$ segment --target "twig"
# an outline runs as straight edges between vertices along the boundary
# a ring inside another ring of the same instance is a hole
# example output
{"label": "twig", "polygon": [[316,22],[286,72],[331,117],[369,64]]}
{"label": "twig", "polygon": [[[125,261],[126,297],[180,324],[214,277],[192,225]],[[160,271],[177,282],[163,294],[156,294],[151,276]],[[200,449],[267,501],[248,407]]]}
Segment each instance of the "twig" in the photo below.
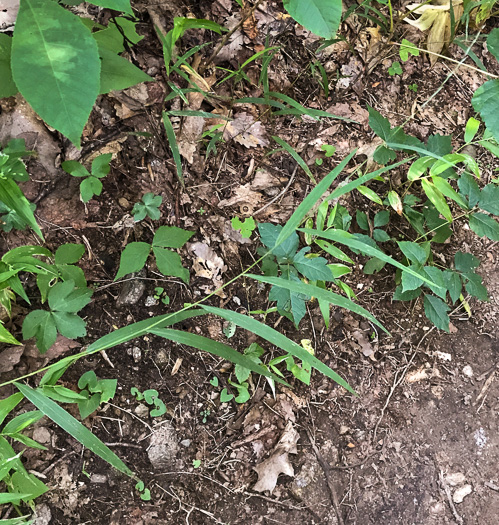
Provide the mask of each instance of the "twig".
{"label": "twig", "polygon": [[251,17],[256,9],[263,0],[258,0],[254,6],[250,10],[241,20],[235,27],[225,34],[220,43],[216,48],[208,59],[200,68],[200,73],[204,72],[218,54],[222,48],[236,31],[242,27],[244,23],[247,19]]}
{"label": "twig", "polygon": [[373,441],[377,440],[376,439],[377,432],[379,425],[384,417],[385,411],[396,389],[404,380],[408,370],[412,363],[415,357],[417,352],[415,351],[411,357],[409,361],[405,366],[401,375],[398,377],[400,369],[399,371],[398,369],[395,375],[394,381],[389,394],[383,407],[379,418],[376,424],[373,435]]}
{"label": "twig", "polygon": [[457,523],[461,524],[463,523],[463,519],[458,513],[455,507],[450,490],[449,486],[446,483],[444,479],[443,472],[441,469],[439,475],[440,482],[442,486],[447,497],[448,502]]}
{"label": "twig", "polygon": [[297,164],[286,186],[277,196],[272,199],[265,205],[255,212],[254,211],[253,216],[257,215],[263,211],[280,198],[285,194],[293,182],[297,172],[298,166]]}
{"label": "twig", "polygon": [[329,473],[330,467],[323,458],[315,443],[315,441],[309,430],[305,428],[306,433],[319,463],[325,475],[331,498],[335,512],[336,513],[339,525],[345,525],[341,514],[339,501],[333,484],[330,478]]}

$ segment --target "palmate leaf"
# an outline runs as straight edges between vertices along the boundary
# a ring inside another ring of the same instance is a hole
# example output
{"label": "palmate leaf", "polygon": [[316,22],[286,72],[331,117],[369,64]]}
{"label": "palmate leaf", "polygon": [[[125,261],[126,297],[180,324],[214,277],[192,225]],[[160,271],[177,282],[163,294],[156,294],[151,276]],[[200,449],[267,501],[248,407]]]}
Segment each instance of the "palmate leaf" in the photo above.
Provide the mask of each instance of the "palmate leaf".
{"label": "palmate leaf", "polygon": [[199,335],[179,330],[156,328],[151,330],[153,334],[178,343],[187,345],[211,353],[254,372],[270,378],[282,384],[288,384],[273,374],[250,358],[227,345]]}
{"label": "palmate leaf", "polygon": [[135,477],[133,471],[125,465],[121,459],[113,452],[98,438],[65,410],[38,390],[35,390],[28,386],[20,383],[14,383],[20,392],[43,413],[69,434],[86,448],[93,452],[121,472],[131,477]]}
{"label": "palmate leaf", "polygon": [[100,63],[96,41],[78,17],[55,2],[43,0],[22,0],[17,18],[13,39],[11,63],[13,78],[20,92],[42,119],[67,137],[79,148],[80,137],[99,92],[100,80]]}
{"label": "palmate leaf", "polygon": [[326,376],[332,379],[351,393],[356,393],[344,379],[314,356],[309,353],[302,347],[274,329],[248,316],[232,311],[210,306],[202,305],[202,309],[209,313],[219,316],[259,336],[278,347],[311,366]]}

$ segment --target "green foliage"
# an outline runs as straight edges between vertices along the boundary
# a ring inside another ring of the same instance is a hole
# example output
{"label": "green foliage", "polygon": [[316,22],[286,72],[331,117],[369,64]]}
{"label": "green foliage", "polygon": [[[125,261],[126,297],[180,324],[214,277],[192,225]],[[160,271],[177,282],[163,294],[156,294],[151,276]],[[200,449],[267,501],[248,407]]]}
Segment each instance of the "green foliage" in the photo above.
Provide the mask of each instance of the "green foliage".
{"label": "green foliage", "polygon": [[94,195],[99,196],[102,191],[102,183],[100,179],[105,177],[110,171],[110,162],[112,157],[111,153],[97,156],[92,162],[91,173],[81,164],[76,161],[64,161],[61,165],[64,171],[75,177],[84,178],[80,184],[80,195],[82,202],[87,203]]}
{"label": "green foliage", "polygon": [[86,322],[76,314],[90,302],[92,293],[90,289],[77,288],[73,280],[56,283],[48,293],[48,305],[51,311],[43,310],[32,310],[25,318],[23,324],[23,338],[28,339],[32,337],[36,337],[36,344],[41,353],[45,353],[56,341],[57,333],[71,339],[86,336]]}
{"label": "green foliage", "polygon": [[158,220],[160,217],[160,213],[159,208],[162,202],[162,197],[154,195],[154,193],[148,192],[142,197],[142,201],[135,204],[132,210],[132,214],[136,222],[142,221],[146,216],[154,220]]}
{"label": "green foliage", "polygon": [[399,75],[401,75],[403,71],[402,72],[402,68],[399,62],[397,61],[391,63],[393,64],[388,68],[388,72],[390,76]]}
{"label": "green foliage", "polygon": [[331,39],[335,36],[340,24],[342,13],[342,0],[284,0],[284,7],[293,18],[307,29],[319,36]]}
{"label": "green foliage", "polygon": [[184,282],[188,283],[189,279],[189,271],[183,267],[179,254],[168,248],[179,249],[194,235],[194,232],[188,231],[175,227],[161,226],[155,233],[152,244],[141,242],[133,242],[128,244],[123,251],[121,255],[119,269],[115,279],[116,280],[128,274],[140,271],[145,265],[151,249],[155,257],[158,269],[163,275],[177,277],[181,278]]}
{"label": "green foliage", "polygon": [[162,34],[158,27],[156,29],[163,45],[163,51],[164,61],[168,77],[172,70],[172,69],[178,71],[176,67],[171,69],[171,63],[175,56],[175,46],[177,42],[184,34],[187,30],[194,29],[204,29],[215,32],[219,34],[226,29],[212,21],[204,19],[198,19],[179,17],[175,17],[174,22],[173,29],[169,31],[166,35]]}
{"label": "green foliage", "polygon": [[409,41],[404,38],[403,40],[402,38],[401,46],[399,51],[399,55],[402,61],[405,62],[409,59],[409,55],[415,56],[419,56],[419,49],[413,44]]}
{"label": "green foliage", "polygon": [[26,151],[24,139],[13,139],[4,147],[0,153],[0,205],[1,223],[3,231],[9,231],[13,228],[20,229],[30,226],[43,241],[43,236],[35,218],[33,213],[34,207],[26,198],[16,182],[28,181],[29,177],[21,158],[33,154],[29,151]]}
{"label": "green foliage", "polygon": [[131,387],[131,394],[139,401],[145,401],[149,405],[154,407],[149,413],[151,417],[158,417],[164,415],[166,412],[166,406],[162,400],[157,396],[159,396],[158,391],[154,389],[149,389],[141,392],[135,387]]}
{"label": "green foliage", "polygon": [[116,391],[117,383],[117,379],[98,379],[94,371],[90,370],[83,374],[78,381],[78,386],[81,390],[80,394],[86,399],[78,402],[78,406],[81,418],[84,419],[93,413],[103,403],[105,403],[114,398]]}
{"label": "green foliage", "polygon": [[168,305],[170,302],[170,298],[165,292],[164,288],[160,287],[155,287],[154,292],[154,298],[157,300],[161,300],[161,301],[164,305]]}
{"label": "green foliage", "polygon": [[[124,37],[128,43],[137,43],[141,38],[135,31],[135,23],[125,18],[114,18],[107,28],[75,15],[57,3],[43,0],[23,0],[20,6],[13,37],[0,36],[0,96],[13,96],[19,91],[32,107],[45,122],[59,131],[79,147],[81,134],[98,95],[113,90],[125,89],[140,82],[154,80],[118,54],[124,51]],[[129,0],[104,1],[96,0],[94,4],[132,14]]]}
{"label": "green foliage", "polygon": [[256,223],[253,217],[249,217],[242,221],[237,217],[234,217],[231,221],[232,226],[235,230],[240,231],[242,238],[250,238],[253,232],[256,228]]}

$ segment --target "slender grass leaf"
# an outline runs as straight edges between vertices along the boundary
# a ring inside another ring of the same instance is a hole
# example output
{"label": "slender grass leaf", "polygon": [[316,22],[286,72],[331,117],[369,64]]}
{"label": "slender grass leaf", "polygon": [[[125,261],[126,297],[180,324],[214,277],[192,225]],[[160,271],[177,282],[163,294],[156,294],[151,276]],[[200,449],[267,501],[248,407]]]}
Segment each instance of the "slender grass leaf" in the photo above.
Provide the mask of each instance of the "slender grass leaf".
{"label": "slender grass leaf", "polygon": [[12,45],[12,74],[19,91],[43,120],[69,138],[76,146],[80,148],[80,138],[93,106],[99,93],[101,68],[97,44],[90,31],[78,17],[55,2],[43,0],[22,0],[17,18]]}
{"label": "slender grass leaf", "polygon": [[164,112],[169,116],[173,116],[186,117],[192,116],[206,118],[214,118],[226,120],[230,121],[232,119],[229,117],[208,112],[191,110],[175,110],[173,111],[168,111]]}
{"label": "slender grass leaf", "polygon": [[308,166],[302,158],[287,142],[276,136],[271,137],[284,149],[289,153],[298,164],[305,172],[314,184],[317,184],[316,180]]}
{"label": "slender grass leaf", "polygon": [[66,411],[56,403],[44,395],[41,391],[35,390],[27,385],[15,382],[15,385],[24,396],[42,412],[64,430],[85,447],[100,457],[121,472],[131,477],[135,476],[132,470],[126,466],[120,458],[113,452],[98,438],[83,425]]}
{"label": "slender grass leaf", "polygon": [[452,214],[448,205],[445,199],[440,191],[433,183],[426,179],[421,180],[422,187],[428,198],[432,202],[435,207],[445,218],[449,222],[453,221]]}
{"label": "slender grass leaf", "polygon": [[8,397],[4,399],[0,400],[0,425],[7,416],[19,403],[23,398],[22,394],[18,393],[17,394],[13,394]]}
{"label": "slender grass leaf", "polygon": [[207,312],[221,317],[257,335],[313,367],[326,376],[332,379],[351,393],[357,394],[344,379],[314,356],[313,356],[302,347],[274,329],[248,316],[232,311],[210,306],[202,305],[203,310]]}
{"label": "slender grass leaf", "polygon": [[381,251],[359,240],[353,235],[347,232],[340,230],[328,230],[324,232],[300,228],[299,231],[334,241],[359,251],[364,254],[375,257],[400,269],[407,272],[431,285],[436,286],[434,283],[417,272],[405,266]]}
{"label": "slender grass leaf", "polygon": [[195,310],[187,310],[158,316],[131,324],[105,335],[90,345],[87,349],[87,353],[91,353],[108,349],[138,337],[145,335],[155,328],[163,328],[196,316],[205,315],[203,310],[197,309]]}
{"label": "slender grass leaf", "polygon": [[352,301],[340,295],[330,291],[310,284],[306,284],[300,281],[293,281],[277,277],[268,277],[251,274],[247,274],[247,276],[261,282],[288,289],[293,292],[315,297],[328,302],[336,306],[346,309],[364,317],[381,328],[384,332],[389,333],[376,318],[366,310]]}
{"label": "slender grass leaf", "polygon": [[163,122],[165,129],[170,148],[171,149],[176,168],[177,176],[183,188],[185,184],[182,169],[182,164],[177,142],[174,130],[170,120],[166,112],[163,112]]}
{"label": "slender grass leaf", "polygon": [[356,151],[352,151],[346,158],[342,160],[340,164],[336,167],[318,183],[300,204],[286,223],[280,233],[275,244],[280,244],[292,234],[299,226],[308,212],[312,209],[315,204],[327,190],[329,188],[336,178],[343,170],[354,155],[355,155]]}
{"label": "slender grass leaf", "polygon": [[31,209],[30,204],[17,184],[11,179],[2,178],[0,181],[0,202],[2,202],[9,208],[15,212],[26,224],[30,226],[41,239],[44,240],[42,233]]}
{"label": "slender grass leaf", "polygon": [[150,331],[153,334],[178,343],[183,344],[211,353],[254,372],[271,378],[279,383],[286,384],[286,383],[270,372],[265,367],[259,365],[253,360],[244,355],[227,345],[199,335],[183,331],[169,329],[155,328]]}

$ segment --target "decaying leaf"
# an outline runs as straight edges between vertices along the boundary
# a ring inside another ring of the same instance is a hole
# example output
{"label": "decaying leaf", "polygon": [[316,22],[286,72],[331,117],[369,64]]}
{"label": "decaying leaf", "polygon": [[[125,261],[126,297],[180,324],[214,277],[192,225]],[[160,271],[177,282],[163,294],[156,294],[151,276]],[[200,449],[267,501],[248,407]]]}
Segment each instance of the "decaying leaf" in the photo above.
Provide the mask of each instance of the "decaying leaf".
{"label": "decaying leaf", "polygon": [[224,140],[228,141],[232,139],[245,147],[250,148],[260,146],[264,147],[269,145],[268,141],[265,137],[265,131],[260,121],[256,122],[252,116],[244,112],[241,112],[236,115],[234,119],[226,124],[224,131]]}
{"label": "decaying leaf", "polygon": [[[227,268],[222,258],[217,255],[214,250],[205,243],[198,242],[187,245],[188,249],[195,257],[192,267],[196,275],[197,276],[211,280],[216,288],[219,288],[223,283],[221,276],[223,272],[225,272]],[[206,289],[208,293],[212,292],[213,290]],[[219,295],[223,296],[220,292]]]}
{"label": "decaying leaf", "polygon": [[288,421],[284,431],[277,445],[269,458],[265,460],[254,468],[258,475],[258,480],[253,489],[258,492],[268,491],[272,493],[276,485],[279,474],[284,474],[290,476],[294,476],[294,470],[289,458],[288,454],[292,453],[297,454],[297,442],[299,438],[299,433],[294,429],[292,421]]}
{"label": "decaying leaf", "polygon": [[[435,0],[434,3],[428,4],[408,4],[407,9],[415,14],[421,15],[419,19],[415,20],[407,17],[403,20],[423,31],[429,30],[427,41],[427,49],[432,53],[440,54],[444,48],[450,44],[451,34],[451,22],[450,7],[452,3],[456,25],[463,13],[463,0]],[[430,61],[431,65],[435,64],[438,58],[435,54],[430,54]]]}

